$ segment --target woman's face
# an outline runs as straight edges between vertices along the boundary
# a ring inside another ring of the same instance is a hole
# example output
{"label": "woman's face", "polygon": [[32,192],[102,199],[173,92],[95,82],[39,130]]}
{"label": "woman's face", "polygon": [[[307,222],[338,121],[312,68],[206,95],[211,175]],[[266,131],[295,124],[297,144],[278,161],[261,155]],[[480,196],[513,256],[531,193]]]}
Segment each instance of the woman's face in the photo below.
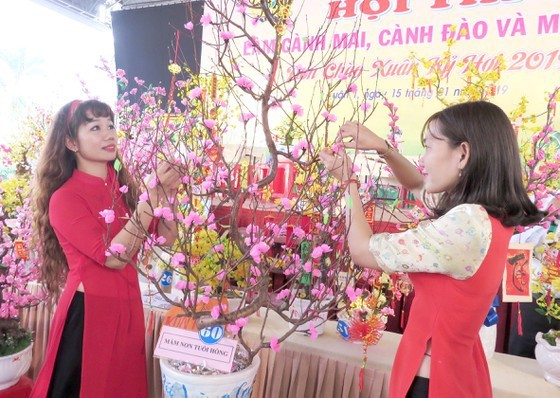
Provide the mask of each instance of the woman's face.
{"label": "woman's face", "polygon": [[456,148],[452,148],[449,144],[447,140],[440,132],[439,124],[436,120],[430,124],[424,140],[425,152],[421,160],[423,168],[425,190],[430,193],[439,193],[448,191],[454,187],[460,179],[459,174],[464,165],[465,154],[464,149],[461,145]]}
{"label": "woman's face", "polygon": [[78,167],[92,165],[99,163],[105,164],[115,159],[117,154],[117,134],[113,121],[108,117],[94,117],[89,111],[87,115],[92,120],[79,126],[78,131],[77,138],[74,142],[75,148],[69,148],[76,152]]}

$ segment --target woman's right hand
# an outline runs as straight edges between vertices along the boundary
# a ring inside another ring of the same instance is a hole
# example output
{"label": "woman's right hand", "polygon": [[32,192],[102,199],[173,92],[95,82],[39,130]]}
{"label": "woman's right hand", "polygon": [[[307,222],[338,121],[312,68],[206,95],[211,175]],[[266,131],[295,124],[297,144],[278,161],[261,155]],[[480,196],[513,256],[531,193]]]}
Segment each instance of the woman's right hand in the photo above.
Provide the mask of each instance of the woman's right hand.
{"label": "woman's right hand", "polygon": [[[380,137],[363,125],[354,121],[343,123],[339,130],[336,141],[341,143],[345,148],[367,150],[375,150],[382,154],[389,149],[384,139]],[[343,140],[349,137],[353,140],[347,141]]]}

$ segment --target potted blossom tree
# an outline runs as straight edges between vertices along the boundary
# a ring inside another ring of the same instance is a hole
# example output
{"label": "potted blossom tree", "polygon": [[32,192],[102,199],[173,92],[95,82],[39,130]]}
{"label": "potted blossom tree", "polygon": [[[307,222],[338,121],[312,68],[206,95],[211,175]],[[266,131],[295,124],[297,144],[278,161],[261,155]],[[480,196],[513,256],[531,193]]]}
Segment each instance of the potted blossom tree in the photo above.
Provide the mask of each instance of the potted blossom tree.
{"label": "potted blossom tree", "polygon": [[[279,350],[282,342],[304,325],[311,338],[317,338],[318,319],[346,305],[347,298],[359,278],[364,289],[377,284],[380,274],[372,275],[351,264],[345,245],[345,209],[343,205],[344,188],[328,176],[318,162],[318,151],[333,144],[336,133],[337,110],[362,122],[371,117],[378,104],[357,94],[357,73],[349,71],[321,81],[312,88],[311,103],[297,103],[298,88],[309,73],[321,73],[337,56],[348,56],[349,51],[326,49],[320,57],[295,58],[283,52],[280,45],[271,47],[258,41],[255,35],[265,33],[277,43],[291,35],[298,13],[290,0],[279,1],[205,1],[205,12],[184,25],[186,32],[205,26],[204,42],[210,64],[201,65],[201,73],[193,74],[180,59],[173,59],[168,68],[173,76],[171,88],[147,87],[136,77],[134,88],[122,71],[116,72],[122,92],[116,107],[122,137],[120,148],[129,171],[145,191],[145,176],[156,168],[159,161],[173,162],[184,177],[178,193],[169,199],[173,206],[153,208],[154,217],[178,220],[179,237],[170,248],[157,248],[159,237],[146,235],[145,254],[157,259],[143,262],[152,265],[158,262],[172,274],[174,293],[165,292],[160,285],[161,275],[150,266],[137,269],[181,315],[183,328],[202,330],[220,326],[240,343],[239,356],[234,360],[233,371],[248,366],[256,373],[259,349]],[[196,368],[204,373],[216,372],[189,364],[173,363],[161,358],[166,394],[202,394],[184,381],[177,381],[182,368]],[[248,317],[259,312],[264,325],[272,316],[285,320],[286,328],[271,336],[247,337],[243,329]],[[377,200],[380,173],[369,170],[369,176],[363,176],[363,198],[381,213],[392,211],[385,203]],[[202,393],[220,396],[250,392],[252,380],[220,390]],[[239,42],[252,48],[254,59],[243,59]],[[308,300],[296,311],[288,311],[298,297]],[[228,305],[223,300],[233,291],[237,297],[236,305]],[[357,98],[348,102],[334,95],[336,90]],[[332,27],[326,24],[316,36],[332,34]],[[224,385],[226,376],[220,375],[219,381],[204,382],[211,385]],[[200,252],[200,241],[211,242],[204,254]],[[397,129],[391,117],[392,129]]]}

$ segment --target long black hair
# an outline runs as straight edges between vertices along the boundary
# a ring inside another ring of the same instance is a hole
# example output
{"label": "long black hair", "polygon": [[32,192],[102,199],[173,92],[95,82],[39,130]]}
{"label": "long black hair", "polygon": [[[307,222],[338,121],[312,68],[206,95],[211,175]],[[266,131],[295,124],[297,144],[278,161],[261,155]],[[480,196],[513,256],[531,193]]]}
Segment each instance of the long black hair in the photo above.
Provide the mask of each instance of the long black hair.
{"label": "long black hair", "polygon": [[490,215],[498,219],[505,226],[527,225],[540,221],[547,213],[538,209],[528,196],[523,183],[520,153],[515,133],[510,121],[502,109],[491,103],[483,101],[472,101],[451,106],[432,115],[425,123],[422,134],[422,143],[431,126],[437,123],[441,134],[453,149],[465,142],[470,145],[470,157],[456,186],[442,195],[441,199],[432,210],[437,218],[459,204],[470,203],[482,205]]}

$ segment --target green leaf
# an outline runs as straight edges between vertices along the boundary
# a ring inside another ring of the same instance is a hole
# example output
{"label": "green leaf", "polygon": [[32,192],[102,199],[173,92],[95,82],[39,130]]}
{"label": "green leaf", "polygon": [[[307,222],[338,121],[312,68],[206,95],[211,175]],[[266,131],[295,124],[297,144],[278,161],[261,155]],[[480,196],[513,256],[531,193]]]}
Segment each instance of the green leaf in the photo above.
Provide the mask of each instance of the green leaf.
{"label": "green leaf", "polygon": [[118,158],[116,159],[115,159],[113,167],[118,174],[122,168],[122,164]]}
{"label": "green leaf", "polygon": [[348,209],[352,209],[353,207],[353,201],[351,196],[348,196],[347,199],[347,207]]}

